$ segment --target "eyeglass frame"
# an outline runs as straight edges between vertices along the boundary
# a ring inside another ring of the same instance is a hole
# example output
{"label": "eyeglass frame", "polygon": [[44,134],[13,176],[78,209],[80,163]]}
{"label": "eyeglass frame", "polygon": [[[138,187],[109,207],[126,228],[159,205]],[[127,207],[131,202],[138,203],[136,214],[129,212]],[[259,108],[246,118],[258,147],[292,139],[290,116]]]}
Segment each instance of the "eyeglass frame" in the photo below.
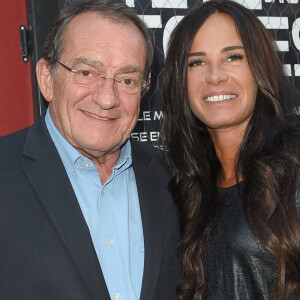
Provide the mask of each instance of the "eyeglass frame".
{"label": "eyeglass frame", "polygon": [[[148,79],[143,81],[141,93],[141,97],[142,97],[146,94],[149,89],[150,85],[150,78],[147,76]],[[51,60],[54,60],[56,62],[64,68],[70,72],[75,73],[77,73],[77,70],[75,69],[73,69],[62,63],[58,60],[54,58],[51,58]],[[116,78],[103,76],[99,76],[99,78],[104,79],[110,79],[114,81],[114,83],[119,82],[121,81],[117,79]]]}

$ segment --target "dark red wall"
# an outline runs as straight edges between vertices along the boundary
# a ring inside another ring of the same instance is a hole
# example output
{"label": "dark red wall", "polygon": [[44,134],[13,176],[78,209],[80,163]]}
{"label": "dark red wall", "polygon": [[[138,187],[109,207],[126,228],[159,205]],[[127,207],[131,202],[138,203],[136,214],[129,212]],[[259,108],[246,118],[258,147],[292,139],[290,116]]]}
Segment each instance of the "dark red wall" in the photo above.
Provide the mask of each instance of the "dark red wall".
{"label": "dark red wall", "polygon": [[19,27],[21,24],[27,27],[26,10],[25,0],[0,0],[0,136],[19,130],[32,124],[34,120],[31,80],[30,67],[30,63],[23,63],[21,56],[19,33]]}

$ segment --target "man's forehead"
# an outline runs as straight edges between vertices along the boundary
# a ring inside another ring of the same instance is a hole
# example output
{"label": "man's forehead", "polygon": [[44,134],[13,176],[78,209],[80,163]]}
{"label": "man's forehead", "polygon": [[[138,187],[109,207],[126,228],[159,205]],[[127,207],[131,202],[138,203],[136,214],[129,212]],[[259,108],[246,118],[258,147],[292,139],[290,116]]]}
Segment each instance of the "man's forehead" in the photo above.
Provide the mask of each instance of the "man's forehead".
{"label": "man's forehead", "polygon": [[[66,29],[63,39],[62,57],[65,57],[73,63],[86,63],[98,67],[102,67],[106,64],[103,60],[110,55],[120,68],[127,65],[126,60],[128,60],[129,65],[134,65],[139,66],[145,63],[146,55],[146,47],[144,37],[138,28],[130,22],[121,23],[114,21],[110,18],[105,17],[97,12],[84,12],[73,18]],[[117,63],[120,59],[120,64]]]}
{"label": "man's forehead", "polygon": [[[63,36],[63,41],[69,42],[73,40],[75,41],[79,38],[84,38],[87,40],[92,40],[96,38],[107,37],[112,37],[111,42],[115,37],[111,35],[113,31],[122,32],[124,36],[119,36],[119,40],[122,39],[125,41],[131,38],[136,39],[140,39],[145,45],[145,40],[143,35],[139,28],[129,20],[127,20],[121,17],[117,20],[115,16],[105,16],[102,12],[100,13],[96,11],[89,12],[85,12],[81,13],[73,18],[66,27]],[[124,31],[126,32],[124,35]]]}
{"label": "man's forehead", "polygon": [[112,15],[108,15],[101,11],[86,11],[88,12],[83,12],[79,14],[72,18],[66,28],[65,33],[66,34],[68,34],[68,30],[69,31],[74,34],[74,30],[84,28],[85,30],[89,28],[91,23],[93,23],[96,25],[103,22],[109,24],[113,24],[123,26],[128,26],[134,28],[139,31],[139,30],[130,20],[125,18],[126,17],[119,17]]}

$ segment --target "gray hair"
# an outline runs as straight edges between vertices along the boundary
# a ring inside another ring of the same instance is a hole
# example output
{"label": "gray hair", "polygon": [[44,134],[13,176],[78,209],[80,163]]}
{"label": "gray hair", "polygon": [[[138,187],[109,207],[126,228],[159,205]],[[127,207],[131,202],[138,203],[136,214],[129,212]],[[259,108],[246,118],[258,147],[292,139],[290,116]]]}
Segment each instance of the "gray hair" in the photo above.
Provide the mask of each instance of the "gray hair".
{"label": "gray hair", "polygon": [[91,0],[87,1],[79,1],[68,4],[61,12],[58,18],[51,28],[43,47],[43,52],[42,56],[50,65],[52,74],[55,74],[57,67],[57,60],[59,60],[62,54],[64,45],[64,34],[68,25],[73,18],[78,15],[85,12],[99,12],[104,18],[108,18],[114,22],[130,22],[138,28],[143,35],[147,52],[144,76],[146,79],[151,67],[154,51],[152,41],[148,32],[148,29],[144,22],[139,17],[134,9],[129,7],[121,0]]}

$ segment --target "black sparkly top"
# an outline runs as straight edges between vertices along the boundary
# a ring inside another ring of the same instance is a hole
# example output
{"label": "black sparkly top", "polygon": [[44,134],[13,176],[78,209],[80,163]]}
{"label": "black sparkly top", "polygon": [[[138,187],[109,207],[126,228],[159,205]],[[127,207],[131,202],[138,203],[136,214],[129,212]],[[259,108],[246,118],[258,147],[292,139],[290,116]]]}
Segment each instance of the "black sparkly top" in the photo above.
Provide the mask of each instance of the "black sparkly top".
{"label": "black sparkly top", "polygon": [[223,188],[220,193],[221,207],[219,216],[210,236],[203,259],[207,291],[207,300],[272,300],[272,290],[274,279],[278,272],[278,268],[275,260],[252,233],[246,221],[243,210],[242,200],[239,191],[242,192],[243,186],[243,182],[228,188]]}

